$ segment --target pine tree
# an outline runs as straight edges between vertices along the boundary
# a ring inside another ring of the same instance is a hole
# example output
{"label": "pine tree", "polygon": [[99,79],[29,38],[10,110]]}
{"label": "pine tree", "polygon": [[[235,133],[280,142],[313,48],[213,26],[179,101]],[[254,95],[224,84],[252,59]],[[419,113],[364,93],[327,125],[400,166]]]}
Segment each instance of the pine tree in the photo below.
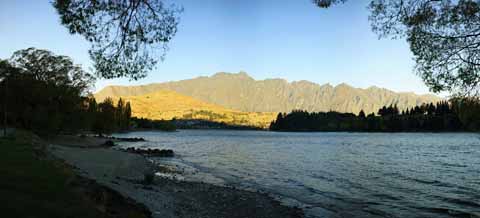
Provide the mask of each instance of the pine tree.
{"label": "pine tree", "polygon": [[358,116],[361,118],[365,118],[365,112],[362,110],[360,111]]}
{"label": "pine tree", "polygon": [[124,120],[125,118],[124,123],[125,121],[124,126],[125,129],[129,129],[130,127],[130,122],[132,114],[130,103],[131,102],[127,102],[125,106],[124,115]]}
{"label": "pine tree", "polygon": [[122,98],[119,98],[115,112],[116,129],[123,130],[124,130],[125,117],[124,112],[125,108],[124,107],[124,100],[123,102]]}

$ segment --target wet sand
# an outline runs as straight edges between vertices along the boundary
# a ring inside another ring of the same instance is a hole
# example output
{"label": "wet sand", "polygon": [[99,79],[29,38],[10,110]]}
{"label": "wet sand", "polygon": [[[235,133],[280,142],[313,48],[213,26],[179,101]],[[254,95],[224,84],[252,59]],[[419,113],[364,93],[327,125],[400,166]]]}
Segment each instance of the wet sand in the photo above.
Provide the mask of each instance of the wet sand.
{"label": "wet sand", "polygon": [[[121,194],[129,197],[137,202],[145,205],[152,213],[153,217],[171,218],[176,217],[196,217],[214,218],[229,217],[238,218],[242,217],[259,218],[280,217],[293,218],[304,217],[301,209],[284,206],[266,194],[213,185],[199,182],[189,182],[157,177],[152,184],[146,185],[144,181],[145,174],[151,174],[159,169],[141,155],[95,146],[103,143],[97,139],[80,139],[76,141],[75,137],[64,137],[59,140],[50,141],[49,151],[57,157],[64,160],[70,165],[82,176],[93,179],[99,183],[117,191]],[[88,144],[81,144],[82,140]]]}

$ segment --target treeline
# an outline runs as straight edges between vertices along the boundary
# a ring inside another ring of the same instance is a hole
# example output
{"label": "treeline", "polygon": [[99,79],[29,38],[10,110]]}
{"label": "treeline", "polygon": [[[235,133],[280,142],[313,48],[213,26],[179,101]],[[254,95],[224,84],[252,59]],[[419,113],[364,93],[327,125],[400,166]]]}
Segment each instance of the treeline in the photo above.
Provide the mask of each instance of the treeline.
{"label": "treeline", "polygon": [[129,102],[125,103],[120,97],[115,107],[113,100],[111,98],[107,98],[102,102],[97,104],[95,98],[87,98],[88,105],[85,111],[81,111],[87,115],[85,117],[87,121],[87,125],[85,126],[84,130],[89,130],[99,135],[112,133],[112,132],[129,130],[132,125],[131,116],[131,107]]}
{"label": "treeline", "polygon": [[221,129],[242,130],[262,130],[262,128],[254,126],[244,125],[239,125],[231,124],[223,122],[218,122],[209,120],[199,119],[188,119],[182,118],[184,119],[173,119],[171,122],[179,129]]}
{"label": "treeline", "polygon": [[121,98],[115,105],[111,98],[97,104],[93,97],[88,94],[96,78],[85,71],[79,66],[74,64],[69,57],[55,55],[48,51],[31,48],[15,52],[9,60],[0,60],[0,111],[3,125],[31,130],[36,133],[43,136],[49,136],[61,133],[72,133],[89,131],[99,134],[105,134],[130,128],[131,116],[130,104],[124,102]]}
{"label": "treeline", "polygon": [[163,120],[149,120],[151,119],[133,117],[131,120],[132,120],[132,124],[133,128],[140,129],[150,129],[154,130],[171,131],[175,131],[177,127],[176,126],[173,121]]}
{"label": "treeline", "polygon": [[414,107],[400,112],[396,105],[385,106],[380,109],[376,115],[373,113],[367,115],[362,111],[357,115],[352,113],[326,112],[314,112],[310,113],[305,111],[297,110],[290,113],[279,113],[275,121],[270,124],[270,130],[275,131],[347,131],[370,132],[418,132],[427,131],[431,132],[462,131],[480,131],[480,101],[476,98],[457,98],[449,101],[442,101],[435,104],[432,103]]}

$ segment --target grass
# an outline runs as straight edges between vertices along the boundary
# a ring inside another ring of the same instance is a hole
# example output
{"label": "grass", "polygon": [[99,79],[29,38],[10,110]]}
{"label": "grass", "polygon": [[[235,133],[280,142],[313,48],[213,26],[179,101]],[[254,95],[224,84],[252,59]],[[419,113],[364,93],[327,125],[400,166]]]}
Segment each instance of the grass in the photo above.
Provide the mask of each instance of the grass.
{"label": "grass", "polygon": [[93,206],[79,194],[74,192],[68,185],[69,182],[74,176],[73,172],[65,167],[57,161],[41,158],[40,154],[43,150],[40,144],[33,143],[30,137],[24,136],[17,136],[16,139],[0,139],[0,206],[2,213],[2,217],[26,217],[24,218],[57,217],[71,218],[80,217],[100,217],[99,212],[91,207]]}

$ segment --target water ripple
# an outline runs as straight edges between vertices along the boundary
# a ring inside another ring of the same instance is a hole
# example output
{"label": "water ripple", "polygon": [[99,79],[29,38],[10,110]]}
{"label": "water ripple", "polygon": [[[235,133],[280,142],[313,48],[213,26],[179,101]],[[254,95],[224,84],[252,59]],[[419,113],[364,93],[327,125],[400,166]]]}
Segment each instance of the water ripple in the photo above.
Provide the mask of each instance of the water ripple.
{"label": "water ripple", "polygon": [[180,158],[172,160],[194,168],[186,172],[202,172],[202,180],[208,174],[227,183],[249,188],[268,191],[284,199],[292,199],[304,206],[308,217],[429,217],[436,218],[471,217],[480,218],[480,139],[479,134],[445,133],[279,133],[253,131],[184,130],[174,133],[137,132],[117,135],[123,137],[143,137],[147,139],[147,143],[129,145],[165,148],[172,148]]}

